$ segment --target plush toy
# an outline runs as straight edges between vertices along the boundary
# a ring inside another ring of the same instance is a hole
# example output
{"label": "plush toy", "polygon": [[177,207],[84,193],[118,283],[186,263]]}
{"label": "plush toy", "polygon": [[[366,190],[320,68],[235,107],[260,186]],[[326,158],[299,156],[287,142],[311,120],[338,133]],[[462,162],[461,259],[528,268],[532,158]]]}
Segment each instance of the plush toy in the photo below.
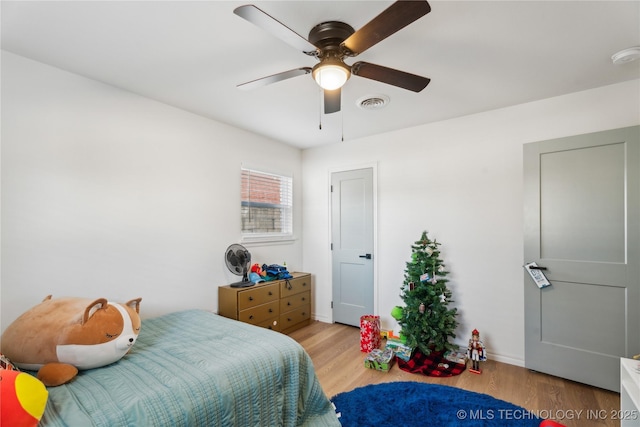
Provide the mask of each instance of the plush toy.
{"label": "plush toy", "polygon": [[0,369],[0,425],[5,426],[36,427],[44,412],[48,396],[48,392],[43,383],[36,378],[28,374],[16,370],[6,369]]}
{"label": "plush toy", "polygon": [[30,370],[39,370],[38,377],[46,386],[56,386],[66,383],[75,377],[78,370],[91,369],[107,365],[119,360],[129,351],[136,341],[141,325],[139,314],[140,298],[129,301],[125,304],[112,303],[103,298],[94,300],[79,298],[63,298],[53,299],[49,295],[43,302],[27,311],[6,328],[2,336],[1,343],[1,350],[18,368]]}
{"label": "plush toy", "polygon": [[262,277],[266,276],[266,272],[262,270],[262,269],[259,264],[255,263],[257,264],[253,264],[251,268],[251,272],[256,274]]}
{"label": "plush toy", "polygon": [[[391,338],[399,338],[402,342],[406,344],[406,336],[402,332],[402,327],[398,322],[394,327],[391,332]],[[403,318],[404,314],[404,309],[400,306],[396,306],[391,310],[391,315],[395,320],[399,322]]]}

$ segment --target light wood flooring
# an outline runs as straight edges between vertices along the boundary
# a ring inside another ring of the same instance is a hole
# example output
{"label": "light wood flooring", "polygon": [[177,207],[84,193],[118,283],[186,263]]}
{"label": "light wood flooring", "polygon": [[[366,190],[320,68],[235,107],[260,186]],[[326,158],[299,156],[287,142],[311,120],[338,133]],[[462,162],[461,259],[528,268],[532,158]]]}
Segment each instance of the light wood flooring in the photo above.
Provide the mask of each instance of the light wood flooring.
{"label": "light wood flooring", "polygon": [[616,418],[620,403],[619,394],[528,370],[524,368],[491,360],[481,363],[482,375],[472,374],[467,370],[460,375],[448,378],[437,378],[408,373],[401,370],[395,365],[386,373],[364,368],[364,353],[360,353],[359,340],[360,333],[359,328],[337,324],[330,324],[316,321],[304,328],[293,332],[289,335],[301,344],[313,360],[317,375],[325,392],[328,397],[366,385],[394,381],[415,381],[447,385],[471,391],[487,394],[525,408],[542,417],[553,419],[568,427],[619,426],[620,422]]}

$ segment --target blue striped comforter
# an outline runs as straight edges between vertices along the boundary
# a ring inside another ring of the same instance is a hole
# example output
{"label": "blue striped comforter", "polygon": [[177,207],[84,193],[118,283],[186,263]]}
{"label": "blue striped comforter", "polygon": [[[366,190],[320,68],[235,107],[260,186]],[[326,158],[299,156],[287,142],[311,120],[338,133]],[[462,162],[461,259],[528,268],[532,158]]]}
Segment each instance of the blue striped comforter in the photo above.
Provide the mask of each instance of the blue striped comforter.
{"label": "blue striped comforter", "polygon": [[302,347],[286,335],[235,321],[201,310],[189,310],[144,320],[138,340],[130,352],[118,362],[105,367],[83,371],[70,383],[49,389],[49,399],[40,425],[77,427],[100,426],[111,427],[122,426],[141,427],[164,426],[235,426],[239,427],[290,426],[341,426],[317,379],[311,360]]}

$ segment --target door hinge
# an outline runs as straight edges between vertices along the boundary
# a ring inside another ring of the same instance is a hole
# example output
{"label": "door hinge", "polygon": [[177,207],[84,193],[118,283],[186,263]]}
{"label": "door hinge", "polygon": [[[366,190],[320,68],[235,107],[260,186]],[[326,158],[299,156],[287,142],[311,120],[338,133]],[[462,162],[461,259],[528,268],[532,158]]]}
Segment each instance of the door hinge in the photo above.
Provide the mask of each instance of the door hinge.
{"label": "door hinge", "polygon": [[330,246],[330,250],[333,250],[333,243],[331,243]]}
{"label": "door hinge", "polygon": [[333,310],[333,301],[331,301],[331,307]]}
{"label": "door hinge", "polygon": [[330,185],[330,191],[332,194],[333,190],[333,185]]}

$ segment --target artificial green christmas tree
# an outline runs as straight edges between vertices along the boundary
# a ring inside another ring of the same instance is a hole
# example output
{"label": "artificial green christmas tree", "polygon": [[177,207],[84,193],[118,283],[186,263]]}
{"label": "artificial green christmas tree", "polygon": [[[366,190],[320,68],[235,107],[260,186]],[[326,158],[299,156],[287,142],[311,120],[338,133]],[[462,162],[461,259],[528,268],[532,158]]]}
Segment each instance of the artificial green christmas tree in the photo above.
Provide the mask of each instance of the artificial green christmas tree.
{"label": "artificial green christmas tree", "polygon": [[419,349],[423,354],[428,354],[432,351],[452,350],[456,347],[448,342],[449,337],[455,337],[454,331],[458,324],[456,320],[457,308],[449,308],[449,303],[453,302],[451,291],[446,287],[448,273],[440,257],[439,243],[429,239],[425,230],[420,239],[413,244],[411,260],[406,263],[405,277],[401,296],[406,304],[403,308],[402,317],[398,321],[402,328],[401,333],[408,346]]}

